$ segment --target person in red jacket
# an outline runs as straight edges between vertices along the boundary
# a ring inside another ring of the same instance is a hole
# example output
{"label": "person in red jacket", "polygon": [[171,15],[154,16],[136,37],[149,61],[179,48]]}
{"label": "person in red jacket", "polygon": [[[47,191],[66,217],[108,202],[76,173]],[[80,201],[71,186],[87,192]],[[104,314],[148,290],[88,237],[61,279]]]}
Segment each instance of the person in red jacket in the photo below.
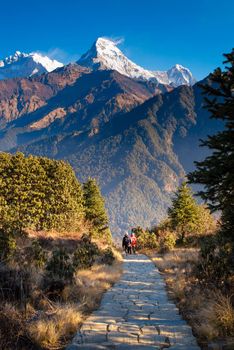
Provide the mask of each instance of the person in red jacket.
{"label": "person in red jacket", "polygon": [[132,251],[135,255],[136,253],[137,239],[134,233],[131,233],[131,237],[130,240],[131,238],[131,243]]}

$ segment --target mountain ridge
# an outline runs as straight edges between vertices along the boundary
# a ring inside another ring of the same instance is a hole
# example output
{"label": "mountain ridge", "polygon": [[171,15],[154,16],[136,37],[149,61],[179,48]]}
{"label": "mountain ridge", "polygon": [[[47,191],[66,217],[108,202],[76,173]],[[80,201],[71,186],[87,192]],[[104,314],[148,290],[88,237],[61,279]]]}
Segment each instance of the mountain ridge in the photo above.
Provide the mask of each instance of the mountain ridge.
{"label": "mountain ridge", "polygon": [[129,77],[114,70],[87,67],[75,63],[57,69],[51,72],[22,79],[18,78],[0,81],[0,150],[13,152],[20,151],[68,161],[74,168],[78,178],[83,182],[90,176],[97,178],[105,197],[113,231],[118,234],[123,230],[135,225],[150,226],[160,221],[166,214],[173,193],[187,171],[191,170],[194,160],[199,160],[204,154],[204,150],[199,148],[199,139],[206,137],[210,130],[219,130],[222,126],[209,121],[209,113],[203,109],[202,93],[199,84],[181,84],[179,74],[177,78],[180,86],[176,87],[150,79],[141,80]]}
{"label": "mountain ridge", "polygon": [[0,80],[15,78],[19,77],[23,78],[24,77],[29,77],[37,74],[41,74],[46,72],[50,72],[58,68],[60,68],[64,65],[56,60],[51,59],[47,56],[41,54],[37,52],[27,53],[17,51],[13,54],[0,61]]}
{"label": "mountain ridge", "polygon": [[110,39],[99,37],[94,43],[88,51],[84,54],[81,57],[77,62],[78,64],[95,70],[98,69],[112,69],[117,71],[122,74],[134,79],[141,80],[150,80],[155,82],[159,84],[171,85],[174,87],[181,85],[192,85],[196,82],[189,69],[177,64],[171,68],[167,71],[153,71],[145,69],[135,63],[126,57],[121,50],[117,47],[118,43]]}

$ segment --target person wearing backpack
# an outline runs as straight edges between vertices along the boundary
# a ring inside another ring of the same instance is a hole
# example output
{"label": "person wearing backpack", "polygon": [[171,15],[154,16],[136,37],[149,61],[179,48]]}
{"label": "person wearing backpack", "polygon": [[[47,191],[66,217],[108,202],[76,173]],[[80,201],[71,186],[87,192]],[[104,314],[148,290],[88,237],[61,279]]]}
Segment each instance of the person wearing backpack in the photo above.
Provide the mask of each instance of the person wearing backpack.
{"label": "person wearing backpack", "polygon": [[131,239],[129,237],[127,231],[124,235],[122,242],[122,247],[127,255],[128,252],[129,254],[129,242],[131,245]]}
{"label": "person wearing backpack", "polygon": [[136,254],[136,249],[137,241],[136,237],[134,233],[132,233],[131,236],[130,240],[131,238],[131,249],[134,254]]}

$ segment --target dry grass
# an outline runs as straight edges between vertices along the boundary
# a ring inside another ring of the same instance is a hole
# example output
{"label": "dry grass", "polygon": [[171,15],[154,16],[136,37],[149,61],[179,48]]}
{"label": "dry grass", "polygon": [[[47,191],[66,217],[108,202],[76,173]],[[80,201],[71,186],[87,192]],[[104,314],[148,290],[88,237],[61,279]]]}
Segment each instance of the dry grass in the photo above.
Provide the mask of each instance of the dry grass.
{"label": "dry grass", "polygon": [[218,329],[222,329],[224,334],[229,335],[234,335],[234,309],[231,302],[230,297],[225,296],[220,293],[221,292],[216,292],[213,296],[213,304],[210,304],[209,307],[204,310],[204,316],[210,323],[214,325],[214,327]]}
{"label": "dry grass", "polygon": [[201,345],[205,345],[210,341],[214,340],[218,337],[234,336],[234,311],[230,297],[222,295],[220,291],[207,289],[200,286],[194,272],[194,267],[199,260],[198,250],[193,248],[187,248],[179,249],[179,248],[163,255],[153,255],[151,258],[162,273],[164,274],[169,293],[176,302],[184,318],[188,320]]}
{"label": "dry grass", "polygon": [[[1,267],[1,286],[10,291],[6,294],[8,299],[0,288],[0,349],[28,349],[37,348],[50,350],[61,349],[69,343],[81,324],[88,314],[98,307],[104,292],[114,283],[118,280],[121,274],[121,263],[122,257],[120,253],[113,248],[113,253],[116,259],[112,265],[107,265],[103,263],[102,256],[96,258],[96,263],[90,268],[76,271],[75,279],[71,281],[64,279],[56,281],[46,275],[45,266],[39,269],[35,267],[27,255],[32,243],[32,239],[41,238],[40,244],[50,257],[52,249],[62,245],[71,255],[84,232],[69,232],[67,235],[60,232],[36,232],[31,231],[28,236],[23,236],[18,245],[19,251],[16,259],[6,266]],[[27,304],[26,313],[21,304],[20,288],[22,277],[29,295],[23,297],[25,303],[27,299]],[[58,293],[51,297],[47,289],[58,281],[58,286],[54,288]],[[98,249],[102,252],[109,246],[97,240]],[[5,300],[9,301],[8,305]],[[58,288],[62,286],[61,290]]]}
{"label": "dry grass", "polygon": [[61,295],[62,299],[62,303],[48,303],[48,300],[44,299],[40,300],[40,304],[44,309],[44,310],[37,319],[29,323],[28,328],[28,336],[35,344],[44,349],[61,349],[71,338],[75,334],[82,322],[87,316],[90,313],[98,307],[104,292],[114,283],[118,280],[122,272],[122,266],[121,261],[122,257],[118,252],[114,250],[116,258],[115,262],[111,265],[96,264],[89,269],[78,270],[75,275],[75,282],[66,286]]}
{"label": "dry grass", "polygon": [[87,270],[81,270],[77,272],[75,277],[76,279],[76,285],[77,291],[81,297],[85,306],[87,312],[96,309],[100,302],[102,296],[105,291],[109,289],[111,285],[117,281],[120,277],[122,270],[121,264],[118,259],[113,265],[94,265],[91,269]]}
{"label": "dry grass", "polygon": [[48,349],[58,349],[62,347],[65,343],[67,338],[75,333],[81,323],[83,318],[80,308],[75,304],[70,304],[66,305],[58,304],[56,310],[53,314],[47,315],[43,315],[44,317],[30,323],[28,329],[28,336],[32,339],[34,343],[43,348]]}
{"label": "dry grass", "polygon": [[194,248],[182,248],[180,249],[175,249],[172,251],[162,256],[163,255],[152,256],[152,259],[156,264],[161,271],[166,272],[175,271],[180,270],[184,268],[188,269],[198,261],[198,249]]}

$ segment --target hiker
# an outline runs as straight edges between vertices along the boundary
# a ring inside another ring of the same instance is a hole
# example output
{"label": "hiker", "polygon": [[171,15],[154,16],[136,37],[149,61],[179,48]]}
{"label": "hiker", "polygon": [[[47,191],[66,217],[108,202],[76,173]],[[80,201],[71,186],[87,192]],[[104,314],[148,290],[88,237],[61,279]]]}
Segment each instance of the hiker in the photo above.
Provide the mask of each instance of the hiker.
{"label": "hiker", "polygon": [[128,250],[129,242],[131,243],[131,241],[129,237],[127,231],[124,235],[122,242],[122,246],[126,254],[127,254],[129,249]]}
{"label": "hiker", "polygon": [[134,233],[132,233],[131,236],[130,240],[131,238],[131,249],[134,254],[136,254],[136,249],[137,241],[136,237]]}
{"label": "hiker", "polygon": [[131,239],[129,236],[128,238],[127,253],[130,254],[132,254],[132,248]]}

